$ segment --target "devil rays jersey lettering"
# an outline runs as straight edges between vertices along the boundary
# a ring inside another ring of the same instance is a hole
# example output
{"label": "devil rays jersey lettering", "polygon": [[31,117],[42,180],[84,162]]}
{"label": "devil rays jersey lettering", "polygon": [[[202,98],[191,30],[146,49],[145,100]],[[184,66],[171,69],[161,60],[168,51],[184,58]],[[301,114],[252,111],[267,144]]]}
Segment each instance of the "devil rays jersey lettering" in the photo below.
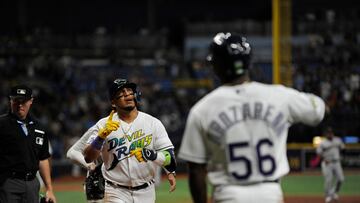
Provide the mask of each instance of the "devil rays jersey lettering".
{"label": "devil rays jersey lettering", "polygon": [[[110,170],[114,169],[119,162],[124,159],[129,158],[130,154],[130,150],[131,151],[137,148],[142,148],[149,147],[150,144],[151,146],[153,136],[152,134],[148,135],[143,134],[141,129],[137,131],[136,131],[130,135],[124,135],[124,137],[116,138],[118,137],[112,138],[108,140],[109,148],[107,151],[114,151],[115,148],[115,152],[113,152],[113,160],[110,167],[106,170]],[[130,145],[126,143],[131,143]]]}
{"label": "devil rays jersey lettering", "polygon": [[[119,119],[119,118],[115,112],[112,120],[120,122],[120,126],[117,130],[112,132],[106,139],[101,154],[104,163],[102,169],[105,179],[124,185],[138,185],[151,180],[155,171],[155,163],[151,162],[152,161],[139,163],[135,157],[129,157],[130,151],[136,148],[141,148],[145,147],[150,149],[161,150],[170,148],[174,148],[162,123],[157,118],[140,111],[137,117],[132,123],[127,123]],[[107,119],[107,117],[102,119],[95,125],[91,129],[92,133],[87,143],[89,144],[96,138],[99,129],[104,127]]]}

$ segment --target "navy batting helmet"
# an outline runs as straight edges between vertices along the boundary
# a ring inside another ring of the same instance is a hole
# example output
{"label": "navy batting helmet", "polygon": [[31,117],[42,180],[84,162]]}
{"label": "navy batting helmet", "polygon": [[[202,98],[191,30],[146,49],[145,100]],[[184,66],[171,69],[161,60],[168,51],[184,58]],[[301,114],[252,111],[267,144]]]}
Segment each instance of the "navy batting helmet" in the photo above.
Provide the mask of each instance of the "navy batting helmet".
{"label": "navy batting helmet", "polygon": [[123,88],[126,87],[128,87],[132,89],[134,93],[137,102],[139,94],[139,93],[137,89],[137,85],[134,83],[127,81],[129,80],[119,78],[117,80],[116,78],[110,86],[109,89],[109,95],[110,99],[113,99],[118,91]]}
{"label": "navy batting helmet", "polygon": [[251,54],[251,49],[250,45],[246,40],[246,38],[235,34],[227,33],[218,33],[213,39],[209,49],[209,54],[207,59],[212,65],[215,73],[223,83],[231,82],[233,80],[247,72],[250,64]]}

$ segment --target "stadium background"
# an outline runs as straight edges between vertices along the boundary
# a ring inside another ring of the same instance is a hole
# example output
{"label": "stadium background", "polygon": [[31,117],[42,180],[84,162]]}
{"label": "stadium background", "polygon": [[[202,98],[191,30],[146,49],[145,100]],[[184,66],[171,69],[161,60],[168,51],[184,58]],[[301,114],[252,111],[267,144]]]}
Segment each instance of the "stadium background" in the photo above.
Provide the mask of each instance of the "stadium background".
{"label": "stadium background", "polygon": [[[117,1],[109,0],[73,1],[16,0],[0,2],[0,113],[6,113],[8,106],[7,92],[11,85],[23,81],[29,82],[35,89],[36,102],[32,111],[49,129],[52,134],[51,142],[53,150],[53,176],[61,200],[66,203],[67,191],[77,186],[77,197],[81,197],[81,181],[85,172],[65,158],[66,151],[92,124],[110,112],[106,85],[115,77],[127,77],[140,85],[142,109],[162,120],[175,146],[179,147],[188,110],[200,98],[217,85],[204,60],[211,36],[220,31],[237,32],[246,36],[253,46],[254,58],[252,73],[255,80],[268,83],[277,82],[321,96],[328,104],[328,113],[325,121],[317,127],[295,125],[290,129],[288,154],[293,176],[289,176],[282,185],[287,196],[315,196],[322,200],[322,181],[318,166],[313,166],[310,161],[315,157],[313,138],[321,135],[321,128],[325,125],[332,125],[337,135],[343,138],[348,144],[343,161],[347,177],[343,193],[354,199],[349,201],[360,202],[360,150],[359,146],[360,130],[360,9],[356,0],[331,1],[319,0],[266,0],[238,1],[225,0],[220,2],[197,1],[151,0]],[[290,39],[285,43],[280,41],[279,52],[274,55],[274,11],[273,2],[280,2],[280,17],[277,25],[282,39]],[[185,182],[183,191],[170,195],[165,192],[164,197],[183,193],[185,199],[189,197]],[[312,189],[306,176],[318,181]],[[279,53],[280,70],[273,68]],[[184,164],[180,161],[180,171],[186,176]],[[302,178],[296,179],[299,174]]]}

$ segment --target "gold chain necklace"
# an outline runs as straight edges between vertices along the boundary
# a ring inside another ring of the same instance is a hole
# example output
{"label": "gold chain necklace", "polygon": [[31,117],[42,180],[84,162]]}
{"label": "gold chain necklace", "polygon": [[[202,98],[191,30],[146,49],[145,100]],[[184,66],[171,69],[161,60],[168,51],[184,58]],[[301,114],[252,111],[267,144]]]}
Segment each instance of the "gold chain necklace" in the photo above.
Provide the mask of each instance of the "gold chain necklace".
{"label": "gold chain necklace", "polygon": [[[123,125],[120,124],[121,129],[125,136],[128,136],[128,134],[132,127],[133,123],[127,125],[129,126],[126,132],[125,129],[124,130]],[[125,123],[124,121],[123,123]]]}

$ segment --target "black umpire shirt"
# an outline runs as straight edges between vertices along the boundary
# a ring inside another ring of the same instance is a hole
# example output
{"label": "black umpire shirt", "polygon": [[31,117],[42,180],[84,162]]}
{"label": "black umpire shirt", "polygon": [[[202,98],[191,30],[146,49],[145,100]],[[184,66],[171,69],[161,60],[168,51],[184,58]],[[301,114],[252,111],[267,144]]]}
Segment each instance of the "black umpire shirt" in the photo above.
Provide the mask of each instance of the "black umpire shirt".
{"label": "black umpire shirt", "polygon": [[39,161],[44,160],[50,157],[48,139],[45,129],[37,121],[32,119],[30,115],[25,121],[21,121],[14,115],[10,113],[0,116],[0,183],[8,177],[10,177],[12,173],[31,173],[33,174],[37,172],[39,168]]}

